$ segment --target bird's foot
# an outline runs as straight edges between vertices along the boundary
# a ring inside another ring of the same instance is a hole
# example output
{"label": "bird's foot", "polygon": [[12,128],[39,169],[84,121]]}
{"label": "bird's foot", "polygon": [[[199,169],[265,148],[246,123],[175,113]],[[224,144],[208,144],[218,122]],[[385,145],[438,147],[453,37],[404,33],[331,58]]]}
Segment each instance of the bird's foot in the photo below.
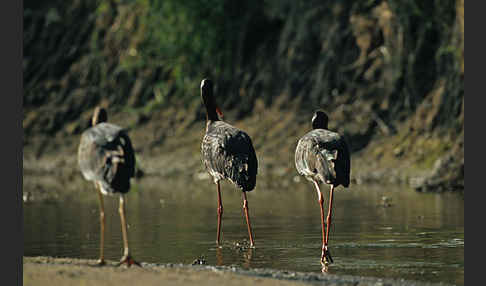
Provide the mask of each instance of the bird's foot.
{"label": "bird's foot", "polygon": [[322,267],[321,272],[326,273],[328,272],[329,264],[332,263],[332,259],[329,254],[328,252],[326,255],[321,257],[321,265]]}
{"label": "bird's foot", "polygon": [[333,263],[333,260],[331,254],[329,250],[327,250],[326,261],[328,258],[329,262],[329,263]]}
{"label": "bird's foot", "polygon": [[320,261],[322,266],[327,268],[327,266],[331,263],[333,263],[333,260],[330,251],[327,246],[325,246],[323,247],[321,257],[321,261]]}
{"label": "bird's foot", "polygon": [[106,263],[104,259],[103,258],[99,258],[101,259],[98,259],[95,265],[96,266],[102,266],[106,265]]}
{"label": "bird's foot", "polygon": [[118,265],[119,266],[123,264],[126,264],[129,268],[132,265],[136,265],[140,267],[141,267],[141,264],[133,259],[130,255],[124,255],[121,259]]}

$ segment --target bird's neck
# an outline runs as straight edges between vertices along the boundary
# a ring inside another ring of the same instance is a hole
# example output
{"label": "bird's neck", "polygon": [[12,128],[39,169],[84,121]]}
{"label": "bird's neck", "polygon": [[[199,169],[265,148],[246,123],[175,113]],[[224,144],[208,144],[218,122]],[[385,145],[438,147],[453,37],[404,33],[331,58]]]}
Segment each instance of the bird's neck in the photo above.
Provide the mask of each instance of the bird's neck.
{"label": "bird's neck", "polygon": [[216,111],[216,108],[212,107],[214,108],[207,108],[206,111],[206,116],[207,122],[212,121],[219,121],[219,119],[218,115]]}
{"label": "bird's neck", "polygon": [[319,124],[313,123],[312,126],[313,129],[326,129],[326,130],[328,129],[328,125],[326,124],[321,124],[323,123]]}

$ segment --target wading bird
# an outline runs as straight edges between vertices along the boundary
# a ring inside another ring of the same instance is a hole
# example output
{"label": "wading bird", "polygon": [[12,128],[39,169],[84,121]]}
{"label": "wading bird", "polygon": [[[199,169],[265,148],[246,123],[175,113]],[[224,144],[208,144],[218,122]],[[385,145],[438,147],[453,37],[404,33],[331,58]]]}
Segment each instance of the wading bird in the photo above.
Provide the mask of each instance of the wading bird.
{"label": "wading bird", "polygon": [[101,234],[100,239],[100,257],[97,263],[101,265],[105,264],[104,254],[105,221],[103,195],[112,195],[119,194],[119,208],[124,246],[124,254],[120,261],[120,264],[126,264],[129,266],[133,264],[141,265],[131,257],[128,245],[127,230],[127,224],[125,214],[125,201],[124,196],[130,189],[130,178],[134,176],[135,168],[135,156],[130,139],[122,128],[113,124],[107,123],[107,114],[105,109],[97,107],[94,112],[92,119],[92,127],[83,132],[78,150],[78,163],[81,171],[85,179],[89,181],[93,181],[98,194],[99,200]]}
{"label": "wading bird", "polygon": [[[350,156],[346,142],[343,139],[339,134],[328,130],[328,117],[323,111],[316,111],[313,116],[312,121],[312,130],[299,139],[295,153],[295,163],[298,173],[313,183],[317,191],[318,199],[320,205],[322,229],[322,243],[321,264],[323,267],[322,271],[327,271],[328,264],[333,262],[331,255],[328,248],[329,233],[331,225],[333,194],[334,190],[337,186],[342,185],[347,188],[350,182]],[[327,214],[326,228],[325,227],[323,203],[324,201],[322,193],[319,187],[319,183],[324,183],[330,185],[330,193],[328,214]]]}
{"label": "wading bird", "polygon": [[217,106],[213,94],[213,84],[211,80],[207,79],[202,79],[200,87],[202,100],[206,108],[206,130],[202,142],[201,149],[203,162],[208,172],[217,186],[218,198],[218,206],[217,210],[218,216],[217,239],[217,244],[220,244],[221,223],[223,212],[220,187],[220,180],[227,179],[242,191],[243,203],[243,208],[247,224],[251,247],[254,247],[254,243],[249,213],[248,203],[246,193],[254,189],[256,184],[256,177],[258,165],[256,156],[251,139],[246,133],[219,119],[218,114],[222,116],[221,112]]}

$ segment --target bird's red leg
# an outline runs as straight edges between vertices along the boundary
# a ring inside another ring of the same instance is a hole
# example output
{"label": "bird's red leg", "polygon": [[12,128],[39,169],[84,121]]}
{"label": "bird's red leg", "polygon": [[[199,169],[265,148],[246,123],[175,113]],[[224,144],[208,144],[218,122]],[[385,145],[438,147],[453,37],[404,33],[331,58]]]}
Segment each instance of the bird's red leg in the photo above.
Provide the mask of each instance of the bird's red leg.
{"label": "bird's red leg", "polygon": [[324,266],[328,263],[326,259],[327,253],[326,254],[327,248],[325,247],[326,243],[326,235],[324,217],[324,211],[323,206],[324,200],[318,184],[316,181],[313,181],[317,191],[319,205],[320,205],[321,216],[322,232],[322,245],[321,260],[321,265]]}
{"label": "bird's red leg", "polygon": [[99,198],[100,221],[100,257],[96,264],[100,265],[100,266],[105,264],[104,257],[104,245],[105,225],[104,204],[103,197],[100,187],[96,182],[95,186],[97,190]]}
{"label": "bird's red leg", "polygon": [[245,214],[247,224],[248,228],[249,237],[250,239],[250,243],[251,247],[254,247],[255,244],[254,243],[252,231],[249,214],[248,201],[247,202],[246,192],[243,191],[243,207]]}
{"label": "bird's red leg", "polygon": [[126,263],[129,267],[133,264],[138,265],[136,266],[141,266],[140,264],[133,259],[130,255],[128,244],[127,225],[125,217],[125,207],[124,196],[122,193],[120,196],[119,211],[121,222],[123,239],[124,243],[124,254],[120,261],[120,265]]}
{"label": "bird's red leg", "polygon": [[217,183],[218,201],[218,210],[217,208],[218,217],[217,236],[217,241],[216,241],[218,246],[220,245],[220,241],[221,225],[222,218],[223,212],[223,208],[221,196],[219,180]]}
{"label": "bird's red leg", "polygon": [[332,263],[332,259],[328,250],[328,246],[329,234],[331,226],[332,211],[333,197],[334,185],[331,185],[330,191],[329,206],[327,218],[326,234],[325,247],[329,257],[329,258]]}

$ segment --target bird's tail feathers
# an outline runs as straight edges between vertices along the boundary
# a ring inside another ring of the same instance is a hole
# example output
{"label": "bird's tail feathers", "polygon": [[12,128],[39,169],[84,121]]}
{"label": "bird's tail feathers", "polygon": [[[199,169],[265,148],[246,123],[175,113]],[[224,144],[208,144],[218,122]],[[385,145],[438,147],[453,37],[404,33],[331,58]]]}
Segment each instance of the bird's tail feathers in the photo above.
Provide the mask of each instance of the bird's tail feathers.
{"label": "bird's tail feathers", "polygon": [[335,161],[338,156],[338,150],[321,150],[317,155],[317,164],[316,168],[323,181],[327,183],[334,183],[337,177],[335,167]]}

